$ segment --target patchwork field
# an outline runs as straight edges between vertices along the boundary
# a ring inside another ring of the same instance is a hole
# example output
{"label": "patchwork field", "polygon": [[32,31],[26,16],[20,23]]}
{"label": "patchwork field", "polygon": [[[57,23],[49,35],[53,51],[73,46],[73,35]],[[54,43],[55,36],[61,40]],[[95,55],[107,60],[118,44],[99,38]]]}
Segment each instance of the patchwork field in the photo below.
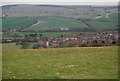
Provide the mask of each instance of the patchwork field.
{"label": "patchwork field", "polygon": [[[52,28],[82,28],[86,27],[85,23],[82,22],[77,20],[77,19],[65,17],[56,16],[44,17],[40,16],[38,17],[19,17],[7,18],[3,18],[2,23],[3,23],[2,26],[3,30],[5,29],[14,28],[21,27],[19,26],[24,26],[30,24],[34,21],[38,19],[39,19],[39,22],[36,23],[27,27],[27,28],[21,30],[28,30],[26,31],[30,30],[28,31],[35,30],[42,30]],[[88,23],[90,25],[94,28],[99,29],[114,29],[118,27],[118,14],[114,13],[110,14],[109,14],[108,18],[103,17],[95,19],[88,21],[85,22]]]}
{"label": "patchwork field", "polygon": [[1,51],[3,52],[3,73],[2,75],[3,79],[14,79],[12,78],[19,79],[77,79],[117,79],[118,71],[118,47],[76,47],[72,48],[59,48],[41,49],[34,49],[24,50],[5,50]]}

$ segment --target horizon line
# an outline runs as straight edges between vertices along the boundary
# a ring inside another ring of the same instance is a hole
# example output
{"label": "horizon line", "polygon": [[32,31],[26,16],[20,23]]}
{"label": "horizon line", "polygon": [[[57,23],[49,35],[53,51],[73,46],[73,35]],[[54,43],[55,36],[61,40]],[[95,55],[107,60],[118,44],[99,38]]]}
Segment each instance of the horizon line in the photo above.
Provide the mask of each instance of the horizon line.
{"label": "horizon line", "polygon": [[[108,2],[110,3],[106,2],[73,2],[75,3],[71,2],[39,2],[41,3],[35,2],[28,2],[30,3],[26,2],[21,3],[23,2],[19,3],[21,2],[8,2],[10,3],[6,2],[2,2],[2,4],[0,6],[9,5],[21,5],[19,4],[28,5],[26,4],[30,5],[28,4],[35,5],[69,5],[67,6],[71,5],[85,5],[98,6],[118,6],[119,5],[119,1],[118,3],[116,2]],[[105,4],[100,4],[100,3],[104,3]],[[81,3],[82,3],[83,4],[81,4]],[[96,3],[97,3],[97,4],[96,5]],[[99,4],[98,5],[98,3],[99,3]]]}

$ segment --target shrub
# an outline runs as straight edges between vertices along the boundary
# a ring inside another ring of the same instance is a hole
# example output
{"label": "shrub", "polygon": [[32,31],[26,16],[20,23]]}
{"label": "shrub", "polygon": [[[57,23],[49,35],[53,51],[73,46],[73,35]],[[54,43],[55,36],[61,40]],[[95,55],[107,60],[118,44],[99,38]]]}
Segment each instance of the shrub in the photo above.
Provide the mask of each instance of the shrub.
{"label": "shrub", "polygon": [[88,47],[88,45],[86,44],[82,44],[78,47]]}

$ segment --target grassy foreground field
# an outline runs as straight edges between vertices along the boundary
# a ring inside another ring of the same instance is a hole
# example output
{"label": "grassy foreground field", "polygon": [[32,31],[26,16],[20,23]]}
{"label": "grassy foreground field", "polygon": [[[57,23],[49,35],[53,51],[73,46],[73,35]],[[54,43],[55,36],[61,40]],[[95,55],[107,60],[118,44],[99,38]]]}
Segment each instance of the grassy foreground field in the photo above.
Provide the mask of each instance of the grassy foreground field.
{"label": "grassy foreground field", "polygon": [[116,79],[118,74],[118,47],[75,47],[73,48],[55,48],[45,49],[41,49],[17,50],[3,50],[3,73],[2,75],[3,79],[10,79],[14,78],[19,79]]}

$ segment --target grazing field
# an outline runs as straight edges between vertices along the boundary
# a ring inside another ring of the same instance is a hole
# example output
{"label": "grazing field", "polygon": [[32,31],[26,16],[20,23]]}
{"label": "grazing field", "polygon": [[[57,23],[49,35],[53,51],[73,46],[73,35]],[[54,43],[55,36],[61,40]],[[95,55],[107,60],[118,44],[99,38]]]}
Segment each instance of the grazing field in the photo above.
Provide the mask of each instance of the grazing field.
{"label": "grazing field", "polygon": [[[32,30],[30,29],[37,30],[51,28],[84,28],[85,24],[84,26],[84,23],[83,23],[71,18],[62,17],[58,17],[52,16],[53,17],[48,17],[44,19],[43,19],[37,24],[27,28],[24,30]],[[43,23],[40,23],[41,22]]]}
{"label": "grazing field", "polygon": [[109,14],[108,17],[109,18],[103,17],[96,19],[94,20],[96,20],[109,21],[113,23],[118,23],[118,19],[120,18],[119,14],[120,16],[120,14],[116,13],[111,13],[113,14]]}
{"label": "grazing field", "polygon": [[16,50],[21,49],[21,45],[16,45],[16,43],[4,43],[6,44],[2,44],[2,50]]}
{"label": "grazing field", "polygon": [[117,28],[117,23],[105,22],[93,21],[87,21],[88,25],[89,24],[93,27],[99,29],[113,29]]}
{"label": "grazing field", "polygon": [[[2,29],[5,30],[11,28],[15,28],[26,25],[30,24],[34,21],[38,19],[40,19],[39,22],[24,29],[22,30],[41,30],[51,28],[84,28],[85,26],[85,24],[84,23],[72,18],[65,17],[55,16],[44,17],[40,16],[36,17],[37,16],[33,17],[16,17],[6,18],[0,19],[0,22],[2,19]],[[117,28],[118,22],[118,14],[116,13],[111,13],[113,14],[109,14],[108,18],[103,17],[96,19],[94,19],[90,21],[85,21],[93,27],[95,28],[102,29],[109,28],[113,28],[113,30],[116,26]],[[102,22],[104,21],[109,21],[107,22]]]}
{"label": "grazing field", "polygon": [[35,20],[37,19],[34,17],[35,18],[31,17],[13,17],[11,18],[3,18],[2,21],[2,28],[5,29],[14,28],[26,25],[30,24]]}
{"label": "grazing field", "polygon": [[[1,44],[2,46],[2,50],[16,50],[21,49],[22,45],[16,45],[16,43],[4,43],[6,44]],[[33,46],[37,43],[35,42],[30,42],[32,43],[28,43],[28,47],[26,48],[31,49],[33,48]]]}
{"label": "grazing field", "polygon": [[[110,14],[109,13],[108,18],[104,17],[103,17],[95,19],[93,20],[95,21],[87,21],[88,24],[95,28],[100,29],[114,29],[118,27],[119,26],[117,26],[119,21],[118,20],[118,16],[119,18],[118,14],[119,16],[120,14],[114,13]],[[105,22],[106,21],[108,22]]]}
{"label": "grazing field", "polygon": [[17,50],[3,50],[3,68],[3,73],[2,75],[3,79],[26,79],[116,79],[118,78],[117,74],[118,76],[118,47],[114,46],[115,47],[82,47],[64,48],[55,48],[45,49],[41,49]]}

